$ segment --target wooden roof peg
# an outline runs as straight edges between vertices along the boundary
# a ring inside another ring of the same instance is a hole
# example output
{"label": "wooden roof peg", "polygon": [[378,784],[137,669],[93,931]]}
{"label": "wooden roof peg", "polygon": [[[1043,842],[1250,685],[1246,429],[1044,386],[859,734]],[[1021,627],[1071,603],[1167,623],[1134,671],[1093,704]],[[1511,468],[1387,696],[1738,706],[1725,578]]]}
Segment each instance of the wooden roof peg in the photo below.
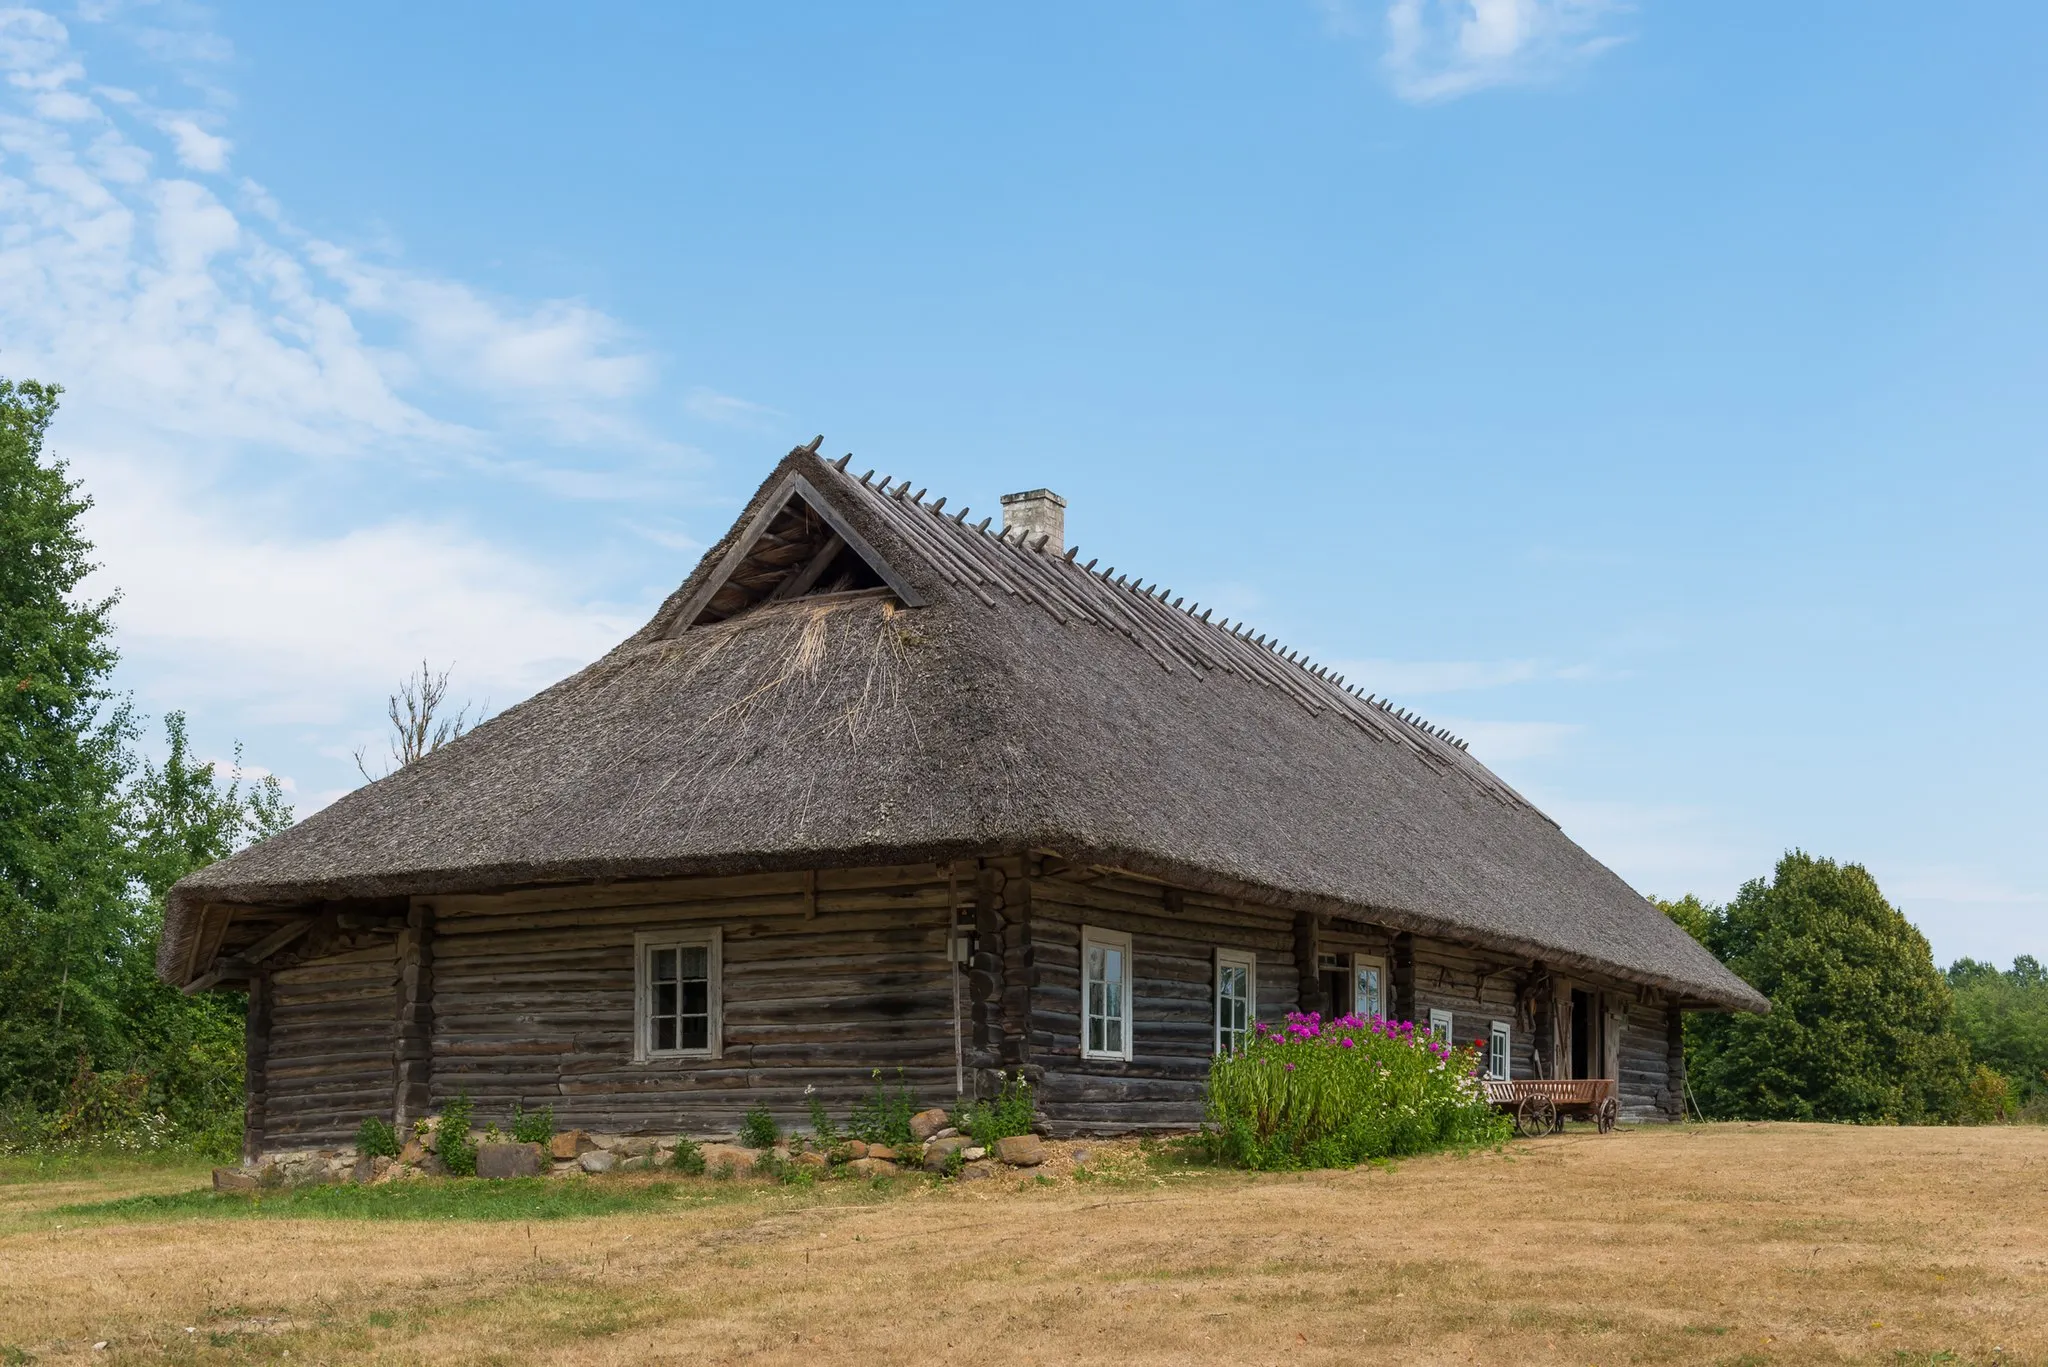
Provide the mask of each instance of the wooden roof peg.
{"label": "wooden roof peg", "polygon": [[1180,608],[1185,600],[1184,598],[1176,598],[1173,603],[1173,607],[1177,609]]}
{"label": "wooden roof peg", "polygon": [[[922,487],[910,500],[913,504],[921,506],[922,499],[927,490]],[[909,481],[906,480],[904,488],[908,488]]]}
{"label": "wooden roof peg", "polygon": [[823,438],[822,434],[819,434],[806,446],[803,449],[807,454],[816,455],[822,444]]}
{"label": "wooden roof peg", "polygon": [[866,487],[876,472],[872,468],[861,477],[861,483]]}
{"label": "wooden roof peg", "polygon": [[947,500],[943,495],[930,505],[930,510],[936,514],[941,513]]}
{"label": "wooden roof peg", "polygon": [[1097,563],[1097,558],[1091,558],[1087,565],[1083,567],[1085,572],[1093,572]]}
{"label": "wooden roof peg", "polygon": [[1070,564],[1074,562],[1078,554],[1078,544],[1067,550],[1064,559]]}
{"label": "wooden roof peg", "polygon": [[1204,611],[1201,615],[1201,620],[1207,623],[1213,611],[1213,608]]}
{"label": "wooden roof peg", "polygon": [[984,518],[976,529],[986,534],[989,526],[992,521],[992,516]]}
{"label": "wooden roof peg", "polygon": [[971,510],[969,506],[963,505],[959,512],[954,519],[957,525],[964,525],[965,520]]}
{"label": "wooden roof peg", "polygon": [[835,464],[835,469],[843,473],[846,469],[852,457],[852,453],[848,452]]}
{"label": "wooden roof peg", "polygon": [[1037,552],[1043,554],[1049,542],[1050,532],[1042,533],[1033,549]]}

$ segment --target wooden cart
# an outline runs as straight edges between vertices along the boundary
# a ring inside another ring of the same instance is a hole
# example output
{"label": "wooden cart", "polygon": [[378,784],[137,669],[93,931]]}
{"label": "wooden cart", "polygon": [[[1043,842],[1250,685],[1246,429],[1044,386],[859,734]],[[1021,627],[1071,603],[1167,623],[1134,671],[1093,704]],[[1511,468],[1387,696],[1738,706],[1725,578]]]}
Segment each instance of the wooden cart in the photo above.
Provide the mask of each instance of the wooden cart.
{"label": "wooden cart", "polygon": [[1520,1080],[1486,1080],[1483,1084],[1489,1103],[1512,1114],[1518,1135],[1529,1137],[1561,1131],[1566,1116],[1591,1121],[1602,1134],[1612,1131],[1620,1115],[1613,1079],[1524,1079]]}

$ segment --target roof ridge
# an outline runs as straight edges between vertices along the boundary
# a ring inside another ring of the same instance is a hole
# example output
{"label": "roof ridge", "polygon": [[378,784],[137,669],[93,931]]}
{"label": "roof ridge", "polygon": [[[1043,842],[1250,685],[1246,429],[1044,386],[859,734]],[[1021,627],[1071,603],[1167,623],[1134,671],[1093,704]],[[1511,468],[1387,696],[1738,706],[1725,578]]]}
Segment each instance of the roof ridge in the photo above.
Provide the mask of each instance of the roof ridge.
{"label": "roof ridge", "polygon": [[[1033,537],[1021,530],[1013,537],[1007,528],[991,531],[992,515],[969,527],[970,505],[949,516],[942,512],[949,499],[943,496],[926,505],[927,486],[910,495],[911,479],[892,486],[895,476],[884,473],[876,483],[873,468],[855,479],[847,468],[853,456],[850,452],[835,462],[820,461],[872,497],[900,507],[906,505],[934,514],[940,522],[950,523],[959,533],[978,532],[983,545],[992,542],[1023,564],[1060,565],[1107,588],[1124,590],[1209,631],[1265,653],[1281,665],[1293,666],[1301,675],[1408,731],[1464,756],[1469,754],[1469,742],[1442,726],[1346,680],[1332,668],[1315,663],[1306,651],[1283,650],[1278,635],[1252,634],[1252,627],[1240,617],[1234,629],[1227,617],[1213,622],[1209,613],[1155,581],[1148,589],[1140,577],[1115,576],[1115,565],[1096,572],[1097,559],[1078,565],[1078,543],[1057,556],[1046,553],[1049,532]],[[1001,584],[1007,592],[1018,593],[1014,585]],[[985,593],[979,593],[987,604],[994,605]],[[941,567],[949,579],[957,577]],[[1066,615],[1055,609],[1064,622]]]}

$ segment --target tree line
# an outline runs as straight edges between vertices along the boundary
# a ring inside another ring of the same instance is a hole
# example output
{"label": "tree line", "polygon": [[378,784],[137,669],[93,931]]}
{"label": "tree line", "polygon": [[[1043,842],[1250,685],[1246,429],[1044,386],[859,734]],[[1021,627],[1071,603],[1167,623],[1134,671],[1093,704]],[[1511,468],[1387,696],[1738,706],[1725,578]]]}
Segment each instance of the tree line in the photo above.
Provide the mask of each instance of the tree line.
{"label": "tree line", "polygon": [[2009,970],[1963,958],[1944,972],[1936,967],[1927,939],[1882,894],[1868,869],[1794,851],[1781,858],[1771,878],[1751,880],[1723,907],[1690,896],[1657,904],[1737,974],[1772,1001],[1768,1016],[1692,1013],[1685,1024],[1690,1103],[1705,1117],[1889,1123],[1986,1123],[2024,1118],[2048,1121],[2048,975],[2032,956],[2019,956]]}
{"label": "tree line", "polygon": [[293,816],[274,778],[250,782],[193,757],[182,714],[163,718],[164,760],[137,759],[141,720],[108,681],[117,659],[110,635],[115,598],[80,597],[93,564],[78,522],[91,503],[43,445],[61,391],[55,386],[0,379],[0,1146],[108,1139],[230,1152],[239,1145],[244,1002],[232,992],[187,997],[159,981],[153,969],[166,892],[178,878],[290,823]]}

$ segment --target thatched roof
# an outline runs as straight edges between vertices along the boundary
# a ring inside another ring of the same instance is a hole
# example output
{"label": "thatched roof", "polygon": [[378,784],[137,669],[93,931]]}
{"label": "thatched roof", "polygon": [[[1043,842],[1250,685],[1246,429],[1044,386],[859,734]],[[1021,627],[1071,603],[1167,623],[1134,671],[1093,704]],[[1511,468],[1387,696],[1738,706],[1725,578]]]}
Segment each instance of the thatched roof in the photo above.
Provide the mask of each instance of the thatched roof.
{"label": "thatched roof", "polygon": [[861,479],[801,449],[779,463],[732,530],[644,628],[600,660],[405,769],[343,798],[295,827],[185,879],[173,890],[162,967],[175,980],[190,972],[195,921],[204,903],[279,905],[576,881],[939,859],[1036,848],[1291,907],[1352,916],[1659,987],[1694,1005],[1761,1010],[1764,1000],[1446,735],[1369,701],[1253,634],[1139,585],[966,521],[904,485]]}

